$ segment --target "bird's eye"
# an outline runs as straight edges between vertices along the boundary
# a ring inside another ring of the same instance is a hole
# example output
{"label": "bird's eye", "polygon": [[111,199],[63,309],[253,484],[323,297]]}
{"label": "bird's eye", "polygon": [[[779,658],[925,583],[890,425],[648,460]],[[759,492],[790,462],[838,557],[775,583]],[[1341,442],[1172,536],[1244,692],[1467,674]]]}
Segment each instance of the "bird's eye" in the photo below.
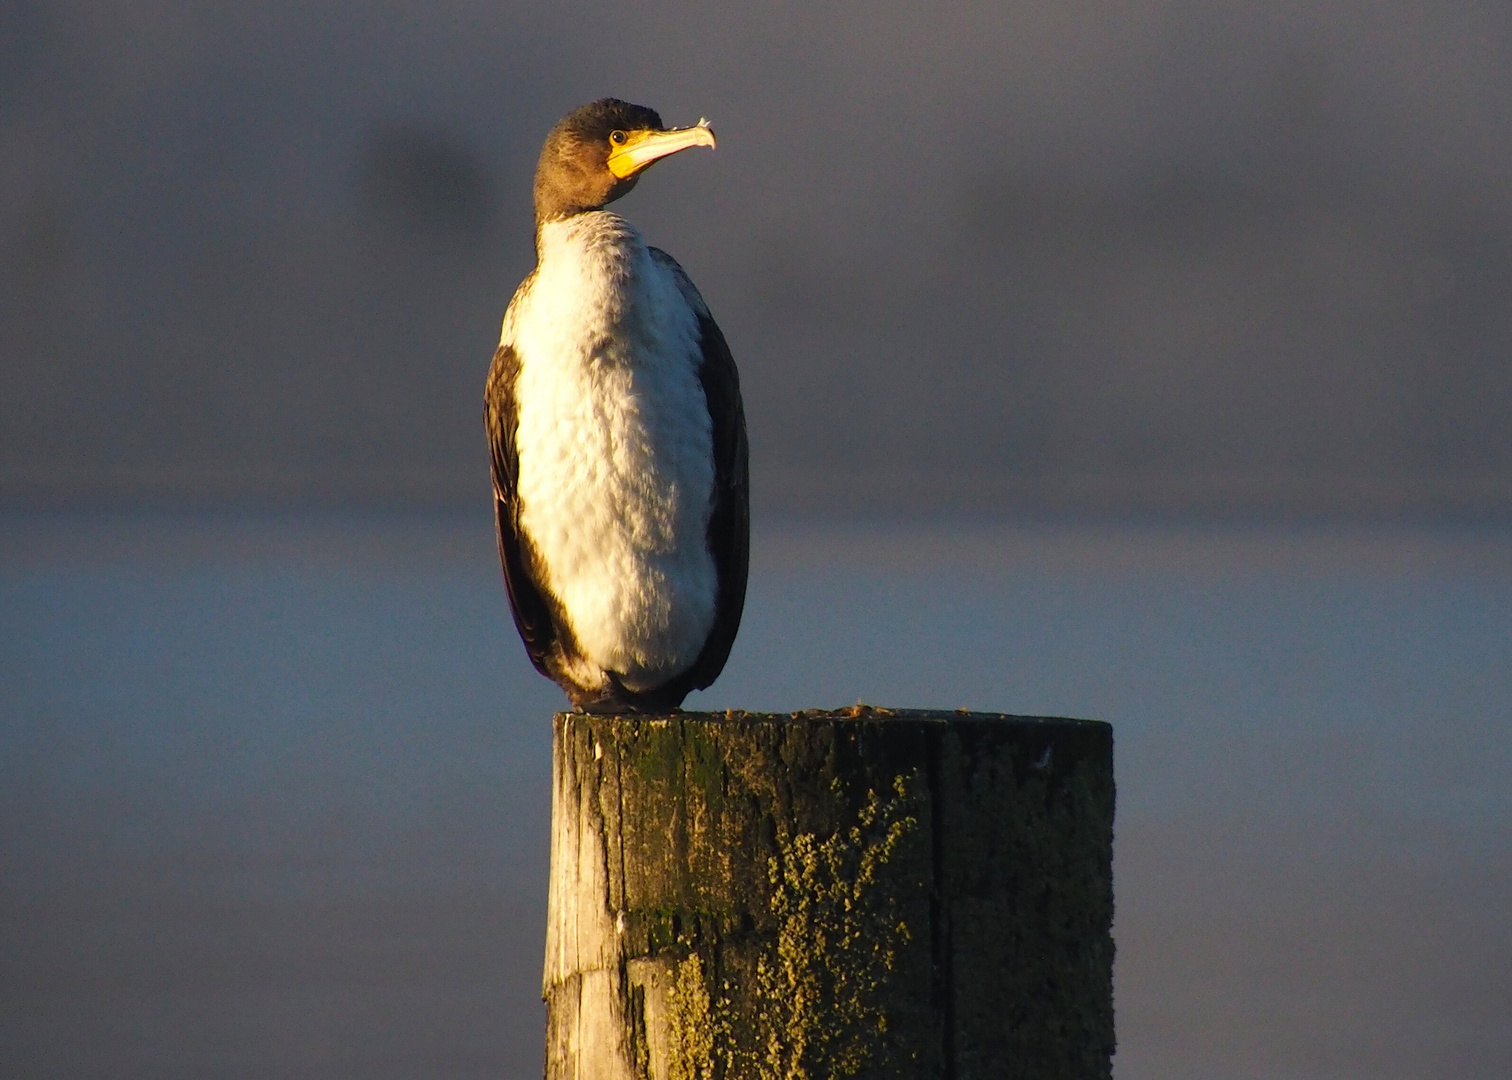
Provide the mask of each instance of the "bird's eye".
{"label": "bird's eye", "polygon": [[611,132],[609,138],[612,143],[617,146],[624,145],[628,138],[627,133],[621,130],[616,130]]}

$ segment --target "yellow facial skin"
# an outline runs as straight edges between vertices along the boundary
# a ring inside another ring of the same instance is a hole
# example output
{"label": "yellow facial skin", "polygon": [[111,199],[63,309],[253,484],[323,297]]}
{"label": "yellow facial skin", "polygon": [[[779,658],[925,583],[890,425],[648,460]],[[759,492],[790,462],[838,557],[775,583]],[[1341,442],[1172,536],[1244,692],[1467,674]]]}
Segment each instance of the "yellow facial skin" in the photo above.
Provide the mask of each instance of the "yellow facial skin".
{"label": "yellow facial skin", "polygon": [[706,146],[712,148],[716,145],[714,133],[705,120],[692,127],[660,131],[649,130],[617,131],[610,136],[611,150],[608,159],[608,168],[618,179],[628,179],[658,160],[693,146]]}

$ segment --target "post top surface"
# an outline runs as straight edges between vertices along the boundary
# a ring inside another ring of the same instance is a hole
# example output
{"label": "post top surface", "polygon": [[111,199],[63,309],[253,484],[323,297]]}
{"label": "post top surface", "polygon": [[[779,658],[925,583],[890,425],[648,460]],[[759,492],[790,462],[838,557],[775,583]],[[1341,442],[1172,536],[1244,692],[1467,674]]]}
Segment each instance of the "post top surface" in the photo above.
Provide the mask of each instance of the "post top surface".
{"label": "post top surface", "polygon": [[761,712],[741,710],[726,710],[710,712],[688,711],[635,714],[589,714],[577,712],[557,713],[558,719],[587,718],[629,720],[674,720],[697,723],[741,722],[768,723],[897,722],[932,724],[980,723],[1025,726],[1103,728],[1112,726],[1103,721],[1061,717],[1028,716],[966,710],[895,709],[859,703],[838,709],[810,709],[791,712]]}

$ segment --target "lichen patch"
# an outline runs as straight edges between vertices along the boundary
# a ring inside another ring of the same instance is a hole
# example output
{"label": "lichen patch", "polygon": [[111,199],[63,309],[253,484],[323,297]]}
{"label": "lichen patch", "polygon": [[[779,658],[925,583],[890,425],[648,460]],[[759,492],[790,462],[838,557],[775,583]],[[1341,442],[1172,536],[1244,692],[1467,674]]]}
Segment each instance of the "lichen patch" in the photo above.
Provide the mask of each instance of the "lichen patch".
{"label": "lichen patch", "polygon": [[773,889],[770,905],[778,925],[775,948],[757,961],[758,1045],[748,1062],[732,1049],[726,1076],[750,1076],[765,1080],[836,1080],[854,1076],[868,1063],[879,1038],[888,1032],[888,1016],[880,1003],[885,980],[896,964],[898,949],[911,940],[911,931],[899,915],[897,899],[878,888],[878,872],[918,830],[918,818],[911,810],[908,778],[899,775],[894,782],[895,796],[883,799],[870,790],[855,825],[821,840],[809,832],[779,840],[780,855],[769,860],[768,872]]}

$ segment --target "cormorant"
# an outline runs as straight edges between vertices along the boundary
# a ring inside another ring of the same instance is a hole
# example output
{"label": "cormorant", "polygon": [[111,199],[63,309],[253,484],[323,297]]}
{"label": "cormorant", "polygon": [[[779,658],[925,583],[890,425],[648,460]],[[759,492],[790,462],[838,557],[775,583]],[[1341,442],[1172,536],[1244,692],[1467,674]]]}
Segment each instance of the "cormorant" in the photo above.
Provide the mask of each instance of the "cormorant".
{"label": "cormorant", "polygon": [[599,712],[676,710],[690,691],[709,686],[725,666],[743,609],[749,553],[748,448],[738,377],[728,345],[695,286],[672,256],[646,244],[635,227],[603,207],[630,191],[649,164],[689,147],[716,145],[708,123],[668,130],[654,110],[607,97],[572,111],[547,136],[534,179],[536,266],[512,297],[485,388],[485,420],[491,452],[499,551],[515,623],[535,667],[563,687],[576,710]]}

